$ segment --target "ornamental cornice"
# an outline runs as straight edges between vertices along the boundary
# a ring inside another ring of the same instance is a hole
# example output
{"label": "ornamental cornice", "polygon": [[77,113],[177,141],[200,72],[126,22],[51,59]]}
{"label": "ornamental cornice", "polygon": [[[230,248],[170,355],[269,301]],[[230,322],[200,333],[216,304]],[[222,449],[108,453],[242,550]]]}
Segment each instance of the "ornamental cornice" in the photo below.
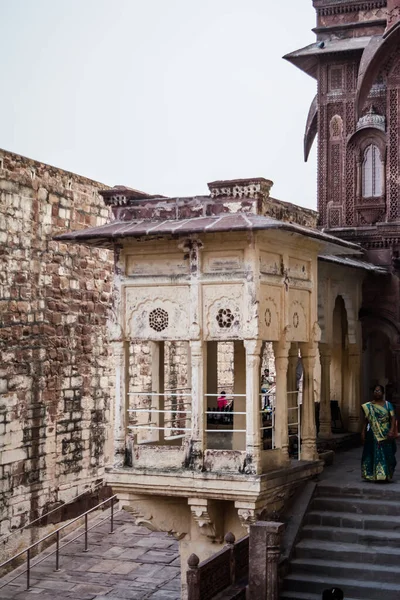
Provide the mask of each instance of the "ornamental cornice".
{"label": "ornamental cornice", "polygon": [[387,4],[386,0],[368,0],[370,1],[365,1],[341,3],[334,4],[330,6],[326,6],[316,7],[316,11],[318,16],[329,16],[341,14],[345,14],[355,12],[362,10],[366,11],[381,8],[385,8]]}
{"label": "ornamental cornice", "polygon": [[[400,236],[399,227],[394,226],[392,230],[383,232],[378,230],[368,232],[356,231],[348,235],[341,235],[340,237],[349,241],[355,242],[359,244],[364,248],[375,249],[384,249],[400,245]],[[333,235],[338,235],[337,233]]]}

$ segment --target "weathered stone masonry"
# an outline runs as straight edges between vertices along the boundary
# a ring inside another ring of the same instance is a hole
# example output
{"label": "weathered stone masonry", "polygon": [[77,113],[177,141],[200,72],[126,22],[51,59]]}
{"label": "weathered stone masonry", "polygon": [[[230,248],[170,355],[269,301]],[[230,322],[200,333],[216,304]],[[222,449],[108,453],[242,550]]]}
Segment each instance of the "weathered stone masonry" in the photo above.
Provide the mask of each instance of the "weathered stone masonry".
{"label": "weathered stone masonry", "polygon": [[[109,251],[59,243],[52,240],[54,235],[67,229],[101,225],[107,220],[108,212],[98,192],[104,185],[11,153],[0,150],[0,451],[0,494],[1,536],[42,515],[54,506],[73,500],[78,495],[91,490],[102,481],[103,468],[110,456],[110,429],[105,426],[111,421],[113,370],[108,348],[106,323],[112,282],[112,259]],[[24,535],[14,535],[7,545],[7,555],[28,542],[32,530]]]}

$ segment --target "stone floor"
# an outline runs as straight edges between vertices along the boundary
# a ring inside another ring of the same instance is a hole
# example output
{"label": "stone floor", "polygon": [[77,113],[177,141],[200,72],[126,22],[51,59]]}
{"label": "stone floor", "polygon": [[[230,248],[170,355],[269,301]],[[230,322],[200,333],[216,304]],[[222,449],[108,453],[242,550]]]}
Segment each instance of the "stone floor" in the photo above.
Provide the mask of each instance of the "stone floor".
{"label": "stone floor", "polygon": [[[380,486],[382,484],[363,481],[361,477],[361,458],[363,450],[361,446],[356,448],[335,454],[334,460],[332,465],[325,468],[323,472],[319,475],[319,481],[331,484],[339,483],[350,487],[355,484],[358,487],[362,486],[369,488],[372,486]],[[391,489],[400,490],[400,438],[397,442],[397,451],[396,455],[397,461],[397,466],[394,474],[393,481],[389,484]]]}
{"label": "stone floor", "polygon": [[[61,550],[60,572],[55,572],[55,556],[50,557],[32,570],[31,577],[31,590],[26,592],[26,574],[0,590],[0,600],[32,600],[36,597],[40,600],[62,600],[67,598],[75,600],[180,600],[180,563],[178,542],[166,534],[155,532],[150,532],[147,528],[135,525],[133,517],[127,511],[119,511],[115,517],[115,534],[109,535],[109,521],[89,532],[89,553],[83,553],[83,537]],[[319,477],[320,485],[336,483],[350,487],[355,486],[375,486],[361,480],[360,467],[362,448],[356,448],[336,455],[332,466],[327,467]],[[400,490],[400,463],[390,488]],[[0,580],[0,586],[17,573],[15,571]],[[397,457],[400,462],[400,445],[399,443]]]}
{"label": "stone floor", "polygon": [[[178,542],[166,534],[150,531],[144,527],[135,525],[133,517],[125,511],[119,511],[115,517],[115,534],[109,535],[109,520],[89,532],[89,553],[83,553],[84,541],[82,537],[61,550],[60,572],[55,572],[55,555],[49,557],[31,570],[31,589],[26,591],[26,575],[22,575],[14,582],[0,589],[0,600],[9,600],[57,600],[71,599],[76,600],[180,600],[180,563]],[[0,579],[0,586],[17,574],[17,570]],[[68,537],[76,537],[76,531]],[[32,560],[33,565],[39,557]]]}

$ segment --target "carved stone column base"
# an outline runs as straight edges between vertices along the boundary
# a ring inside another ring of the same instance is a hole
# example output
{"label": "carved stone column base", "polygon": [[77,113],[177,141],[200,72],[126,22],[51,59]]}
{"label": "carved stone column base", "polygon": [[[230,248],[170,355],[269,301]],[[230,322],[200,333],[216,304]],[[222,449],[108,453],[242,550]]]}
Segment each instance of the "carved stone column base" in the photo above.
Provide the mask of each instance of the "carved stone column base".
{"label": "carved stone column base", "polygon": [[320,427],[318,436],[319,438],[328,439],[332,438],[331,423],[331,421],[330,421],[326,423],[320,421]]}
{"label": "carved stone column base", "polygon": [[301,460],[316,460],[318,459],[318,455],[315,441],[316,440],[313,439],[309,440],[302,440],[301,447]]}

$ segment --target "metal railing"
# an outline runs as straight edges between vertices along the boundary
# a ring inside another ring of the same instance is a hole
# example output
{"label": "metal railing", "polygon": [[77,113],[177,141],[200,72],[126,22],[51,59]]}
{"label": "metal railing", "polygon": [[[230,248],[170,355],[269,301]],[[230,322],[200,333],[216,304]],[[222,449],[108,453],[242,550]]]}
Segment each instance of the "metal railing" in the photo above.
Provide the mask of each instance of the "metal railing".
{"label": "metal railing", "polygon": [[[128,426],[129,429],[137,433],[141,431],[164,431],[164,441],[180,439],[185,437],[187,433],[191,431],[190,420],[192,412],[188,407],[192,402],[192,393],[184,393],[184,390],[188,390],[191,388],[175,388],[161,392],[152,391],[148,392],[129,392],[127,396],[130,396],[148,399],[150,404],[155,397],[159,402],[159,398],[163,398],[163,409],[153,405],[147,406],[135,406],[126,411],[134,416],[133,423]],[[139,420],[141,415],[147,416],[148,415],[147,423]],[[146,438],[138,443],[147,443]],[[163,417],[161,425],[159,417]],[[191,401],[184,400],[189,397]]]}
{"label": "metal railing", "polygon": [[[89,510],[60,527],[54,531],[41,538],[33,544],[18,553],[0,565],[0,570],[26,553],[26,562],[27,568],[5,583],[0,585],[0,589],[8,585],[26,573],[27,575],[27,590],[31,588],[30,581],[31,569],[46,560],[51,556],[55,554],[55,571],[60,571],[60,550],[79,538],[84,534],[84,552],[88,552],[88,532],[96,527],[100,524],[110,519],[110,534],[114,533],[114,505],[117,501],[117,494],[105,500]],[[37,561],[33,565],[31,564],[32,554],[32,550],[41,543],[51,538],[52,536],[56,536],[56,549]],[[80,533],[72,539],[66,542],[60,546],[60,532],[82,518],[83,516],[85,521],[84,527],[84,531]],[[107,503],[110,503],[110,515],[99,521],[90,527],[88,527],[88,515],[102,506]]]}
{"label": "metal railing", "polygon": [[299,461],[301,458],[301,405],[299,401],[300,398],[298,389],[295,391],[287,392],[288,397],[291,394],[296,394],[297,396],[296,402],[296,406],[288,407],[288,415],[292,411],[297,411],[297,422],[291,422],[289,418],[288,426],[289,430],[289,438],[290,436],[290,430],[297,426],[297,434],[293,434],[297,436],[297,451],[298,455],[297,457]]}
{"label": "metal railing", "polygon": [[105,486],[103,481],[93,486],[92,490],[86,490],[80,494],[74,497],[69,501],[64,503],[49,511],[45,513],[39,517],[25,524],[24,526],[20,527],[1,537],[0,538],[0,544],[6,542],[9,538],[18,533],[20,533],[26,529],[31,527],[35,523],[42,521],[47,517],[55,512],[60,511],[67,506],[78,499],[86,494],[95,492],[100,487]]}
{"label": "metal railing", "polygon": [[[129,396],[147,397],[151,401],[153,397],[175,397],[181,400],[180,404],[169,405],[164,400],[164,408],[160,409],[155,406],[128,409],[128,413],[134,414],[135,422],[127,427],[131,430],[138,433],[142,430],[153,431],[164,431],[164,439],[169,440],[185,438],[192,429],[190,421],[192,412],[188,407],[192,404],[183,398],[192,398],[192,393],[184,393],[177,389],[161,392],[130,392]],[[234,398],[246,398],[246,394],[233,394],[226,396],[227,406],[219,409],[209,407],[204,411],[207,425],[204,432],[208,434],[223,434],[246,433],[246,423],[243,428],[235,428],[234,416],[244,416],[246,422],[247,411],[234,411]],[[260,428],[262,440],[271,439],[271,449],[275,449],[276,403],[276,387],[272,389],[259,394],[261,408],[260,412],[261,424]],[[296,436],[298,457],[300,461],[301,431],[301,414],[300,391],[289,391],[286,396],[296,394],[296,406],[288,406],[288,433],[290,437]],[[137,422],[137,415],[148,415],[147,422]],[[205,402],[210,398],[218,398],[221,394],[204,394]],[[291,421],[290,416],[291,411],[297,411],[297,421]],[[162,424],[158,419],[159,415],[164,417]],[[291,433],[294,428],[298,429],[296,434]],[[209,428],[213,424],[219,426],[216,428]],[[146,440],[137,443],[148,443]],[[190,388],[181,388],[185,390]]]}
{"label": "metal railing", "polygon": [[[235,398],[246,398],[246,394],[235,394],[235,393],[225,397],[227,401],[227,406],[223,409],[206,410],[205,413],[207,421],[210,421],[207,416],[211,415],[222,418],[222,422],[228,418],[232,421],[232,428],[222,429],[212,429],[206,428],[205,431],[207,433],[245,433],[247,429],[233,429],[233,416],[239,415],[246,416],[246,411],[237,411],[233,410],[233,404]],[[218,398],[222,396],[219,394],[205,394],[205,399],[212,398]]]}

